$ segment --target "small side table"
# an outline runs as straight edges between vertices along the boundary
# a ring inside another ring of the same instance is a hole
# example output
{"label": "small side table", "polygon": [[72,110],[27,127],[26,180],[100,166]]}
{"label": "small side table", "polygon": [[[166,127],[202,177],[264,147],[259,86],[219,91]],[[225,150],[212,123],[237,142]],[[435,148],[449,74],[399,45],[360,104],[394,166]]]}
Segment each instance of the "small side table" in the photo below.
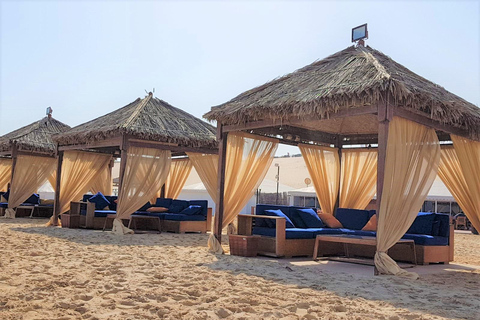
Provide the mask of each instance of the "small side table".
{"label": "small side table", "polygon": [[141,220],[146,220],[155,221],[157,225],[158,233],[159,233],[163,232],[161,230],[162,225],[161,224],[161,220],[159,217],[155,216],[134,215],[131,215],[128,227],[136,232],[136,223],[138,220],[143,221]]}
{"label": "small side table", "polygon": [[79,228],[80,226],[80,215],[64,214],[61,215],[61,220],[62,228]]}

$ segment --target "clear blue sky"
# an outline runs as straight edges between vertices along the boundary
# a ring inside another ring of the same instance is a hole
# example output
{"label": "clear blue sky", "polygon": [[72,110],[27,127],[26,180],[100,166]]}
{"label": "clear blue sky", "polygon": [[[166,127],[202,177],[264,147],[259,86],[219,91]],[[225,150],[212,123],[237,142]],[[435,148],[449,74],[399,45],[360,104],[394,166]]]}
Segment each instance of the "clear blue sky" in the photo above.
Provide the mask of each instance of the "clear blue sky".
{"label": "clear blue sky", "polygon": [[[370,40],[366,44],[383,52],[413,71],[471,102],[480,106],[480,1],[421,1],[347,2],[309,1],[303,2],[257,1],[229,2],[175,1],[0,1],[0,136],[43,117],[47,106],[53,107],[55,118],[73,127],[124,106],[154,88],[156,96],[198,117],[209,111],[211,107],[227,101],[240,93],[304,66],[350,46],[350,28],[368,22]],[[294,150],[288,147],[281,147],[280,153]]]}

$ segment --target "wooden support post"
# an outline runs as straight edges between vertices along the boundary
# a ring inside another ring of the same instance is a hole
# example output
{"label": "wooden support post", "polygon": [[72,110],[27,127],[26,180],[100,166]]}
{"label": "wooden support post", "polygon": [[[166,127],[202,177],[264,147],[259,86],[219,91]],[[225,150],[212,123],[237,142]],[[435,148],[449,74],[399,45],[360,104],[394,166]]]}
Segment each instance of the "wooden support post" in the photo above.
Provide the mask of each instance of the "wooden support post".
{"label": "wooden support post", "polygon": [[13,180],[17,161],[18,152],[18,148],[15,142],[12,147],[12,151],[11,155],[12,159],[11,176],[10,185],[9,187],[11,188],[13,184]]}
{"label": "wooden support post", "polygon": [[[388,99],[386,103],[387,104],[378,106],[378,149],[377,172],[377,191],[376,202],[377,224],[378,226],[378,216],[380,209],[385,173],[386,156],[388,137],[389,123],[392,118],[391,108],[388,104]],[[375,266],[374,270],[374,274],[378,276],[378,271]],[[378,237],[377,239],[377,248],[378,246]]]}
{"label": "wooden support post", "polygon": [[337,193],[337,197],[332,214],[335,215],[336,212],[339,207],[340,196],[341,192],[341,188],[342,170],[342,151],[343,143],[342,139],[343,137],[339,135],[337,135],[337,142],[335,143],[335,147],[338,148],[338,152],[340,168],[339,173],[339,188]]}
{"label": "wooden support post", "polygon": [[128,151],[128,141],[126,136],[125,135],[122,137],[121,150],[121,157],[119,175],[118,195],[118,199],[120,199],[121,193],[124,177],[126,167]]}
{"label": "wooden support post", "polygon": [[[57,157],[57,167],[56,182],[55,189],[54,208],[54,212],[52,224],[53,226],[57,226],[58,224],[58,219],[60,212],[60,201],[59,201],[61,189],[61,175],[62,167],[64,152],[62,151],[58,151]],[[57,149],[58,150],[58,146]]]}
{"label": "wooden support post", "polygon": [[165,190],[166,192],[165,184],[163,184],[161,188],[160,198],[165,198]]}
{"label": "wooden support post", "polygon": [[226,160],[227,142],[228,134],[222,130],[222,125],[217,123],[217,138],[219,142],[219,148],[218,181],[217,188],[218,188],[216,208],[215,207],[214,228],[214,235],[221,244],[222,227],[224,211],[224,202],[225,180]]}

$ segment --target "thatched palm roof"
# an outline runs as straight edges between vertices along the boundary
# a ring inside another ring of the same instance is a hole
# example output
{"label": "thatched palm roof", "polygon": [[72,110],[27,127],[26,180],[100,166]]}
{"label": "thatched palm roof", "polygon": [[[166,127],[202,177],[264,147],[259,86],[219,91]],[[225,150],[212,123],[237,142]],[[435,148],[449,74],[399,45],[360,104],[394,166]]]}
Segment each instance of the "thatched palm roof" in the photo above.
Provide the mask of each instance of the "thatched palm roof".
{"label": "thatched palm roof", "polygon": [[56,148],[56,145],[52,139],[52,135],[64,132],[71,127],[51,117],[47,117],[4,135],[0,137],[0,152],[11,151],[14,143],[17,145],[19,150],[23,151],[53,154]]}
{"label": "thatched palm roof", "polygon": [[164,101],[154,97],[150,94],[142,99],[138,98],[133,102],[123,107],[105,115],[75,127],[68,131],[54,138],[60,145],[86,144],[101,140],[119,136],[125,134],[143,140],[156,141],[168,143],[174,143],[183,146],[216,148],[217,144],[215,136],[216,130],[213,126],[200,119],[197,118],[184,111],[174,107]]}
{"label": "thatched palm roof", "polygon": [[293,117],[309,119],[326,117],[338,110],[385,103],[387,96],[395,107],[415,109],[440,122],[465,128],[480,137],[480,108],[449,92],[442,87],[414,73],[382,53],[370,47],[352,46],[319,61],[315,62],[292,73],[245,92],[226,103],[212,108],[204,117],[210,120],[217,120],[224,124],[236,124],[265,119],[287,119]]}

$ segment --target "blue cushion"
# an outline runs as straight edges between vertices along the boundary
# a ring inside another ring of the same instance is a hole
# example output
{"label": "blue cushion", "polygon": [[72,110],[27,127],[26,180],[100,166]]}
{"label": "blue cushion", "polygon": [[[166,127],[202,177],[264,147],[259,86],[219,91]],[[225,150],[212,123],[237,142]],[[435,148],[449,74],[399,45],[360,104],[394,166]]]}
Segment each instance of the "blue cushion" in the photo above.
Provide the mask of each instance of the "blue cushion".
{"label": "blue cushion", "polygon": [[3,202],[1,203],[0,204],[0,208],[8,208],[8,202]]}
{"label": "blue cushion", "polygon": [[295,209],[290,211],[290,215],[289,216],[294,225],[298,228],[301,228],[305,229],[309,227],[305,224],[305,223],[297,209]]}
{"label": "blue cushion", "polygon": [[354,235],[365,236],[369,236],[376,237],[376,231],[370,231],[356,230],[352,230],[352,231]]}
{"label": "blue cushion", "polygon": [[165,212],[161,213],[162,212],[156,212],[140,211],[137,211],[131,215],[135,215],[150,216],[155,216],[161,218],[159,219],[163,219],[166,213]]}
{"label": "blue cushion", "polygon": [[145,211],[152,206],[150,202],[146,202],[148,203],[145,203],[142,207],[137,210],[138,211]]}
{"label": "blue cushion", "polygon": [[165,220],[178,221],[206,221],[206,217],[200,214],[194,215],[176,214],[166,213],[164,214],[164,218]]}
{"label": "blue cushion", "polygon": [[[437,236],[448,237],[450,236],[450,218],[449,214],[442,214],[436,213],[435,216],[435,221],[439,221],[440,222]],[[433,233],[433,227],[432,230],[432,235],[436,236]]]}
{"label": "blue cushion", "polygon": [[421,234],[406,234],[401,238],[403,239],[407,239],[414,240],[415,244],[418,245],[439,246],[444,246],[449,244],[448,239],[448,237],[433,236],[429,235]]}
{"label": "blue cushion", "polygon": [[353,234],[354,232],[353,230],[342,228],[311,228],[313,229],[308,229],[314,231],[316,235],[323,234],[321,235],[338,234]]}
{"label": "blue cushion", "polygon": [[116,211],[117,207],[117,203],[114,201],[118,200],[118,196],[105,196],[105,198],[111,203],[108,206],[110,210]]}
{"label": "blue cushion", "polygon": [[94,203],[95,203],[95,209],[98,210],[102,210],[110,204],[110,203],[101,192],[98,192],[98,193],[88,199],[89,202]]}
{"label": "blue cushion", "polygon": [[37,194],[35,193],[31,195],[28,199],[24,201],[24,203],[33,204],[40,204],[40,196]]}
{"label": "blue cushion", "polygon": [[4,199],[8,201],[10,190],[9,188],[3,195]]}
{"label": "blue cushion", "polygon": [[180,214],[191,215],[201,214],[202,207],[198,205],[191,205],[181,211]]}
{"label": "blue cushion", "polygon": [[116,214],[116,211],[110,210],[95,210],[94,217],[105,217],[110,214]]}
{"label": "blue cushion", "polygon": [[406,233],[411,234],[433,235],[432,234],[432,230],[433,222],[435,218],[435,213],[431,213],[419,212],[415,220]]}
{"label": "blue cushion", "polygon": [[190,200],[189,203],[191,205],[196,205],[201,207],[201,210],[199,214],[201,214],[205,216],[206,218],[208,211],[208,201],[206,200]]}
{"label": "blue cushion", "polygon": [[175,200],[177,199],[173,200],[170,206],[167,208],[169,209],[168,212],[173,213],[180,213],[181,211],[189,206],[189,202],[184,200]]}
{"label": "blue cushion", "polygon": [[336,211],[335,218],[340,221],[343,227],[348,229],[355,230],[361,230],[365,226],[369,219],[370,212],[366,210],[362,210],[342,208],[338,208]]}
{"label": "blue cushion", "polygon": [[[314,231],[308,229],[292,228],[287,228],[286,231],[286,239],[314,239],[316,235]],[[254,227],[252,231],[253,234],[265,236],[274,237],[276,236],[276,229],[274,228],[258,227]]]}
{"label": "blue cushion", "polygon": [[94,196],[90,194],[84,194],[82,198],[82,202],[87,202],[88,200],[89,199]]}
{"label": "blue cushion", "polygon": [[[274,216],[281,217],[286,219],[286,228],[295,228],[295,226],[291,220],[281,211],[283,210],[278,209],[276,210],[266,210],[265,209],[264,214],[270,216]],[[267,224],[271,223],[269,222],[271,221],[275,226],[275,222],[273,220],[267,219]]]}
{"label": "blue cushion", "polygon": [[431,235],[434,236],[438,236],[440,231],[440,221],[434,221],[432,224],[432,230]]}
{"label": "blue cushion", "polygon": [[155,204],[156,207],[162,207],[169,208],[172,203],[172,199],[168,198],[157,198]]}
{"label": "blue cushion", "polygon": [[296,210],[299,214],[300,217],[303,221],[307,228],[322,228],[325,226],[321,220],[318,216],[318,214],[312,209],[308,208],[306,209],[296,209]]}

